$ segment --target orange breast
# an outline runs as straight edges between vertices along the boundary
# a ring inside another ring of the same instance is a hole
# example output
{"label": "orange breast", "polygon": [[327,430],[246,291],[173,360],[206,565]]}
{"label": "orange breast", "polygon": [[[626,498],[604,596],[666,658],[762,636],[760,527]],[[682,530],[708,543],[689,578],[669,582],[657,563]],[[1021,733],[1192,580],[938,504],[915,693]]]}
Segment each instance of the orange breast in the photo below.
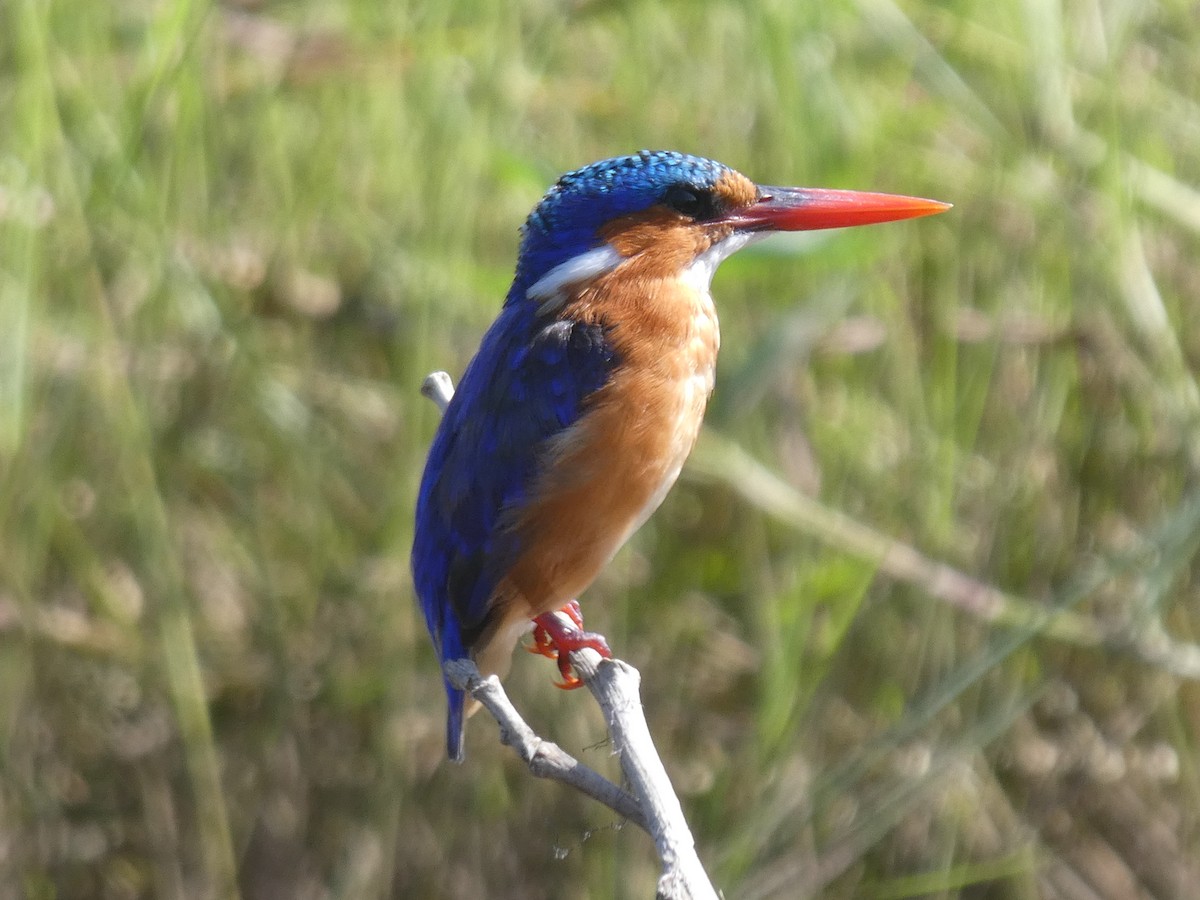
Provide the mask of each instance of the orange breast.
{"label": "orange breast", "polygon": [[516,524],[528,549],[518,560],[506,579],[519,596],[520,616],[529,617],[558,608],[581,593],[633,532],[661,503],[696,441],[714,378],[719,339],[717,318],[709,294],[678,278],[629,277],[623,266],[588,287],[563,312],[573,318],[616,325],[609,333],[621,363],[610,382],[595,395],[586,414],[559,438],[549,454],[550,465],[537,484],[533,500]]}

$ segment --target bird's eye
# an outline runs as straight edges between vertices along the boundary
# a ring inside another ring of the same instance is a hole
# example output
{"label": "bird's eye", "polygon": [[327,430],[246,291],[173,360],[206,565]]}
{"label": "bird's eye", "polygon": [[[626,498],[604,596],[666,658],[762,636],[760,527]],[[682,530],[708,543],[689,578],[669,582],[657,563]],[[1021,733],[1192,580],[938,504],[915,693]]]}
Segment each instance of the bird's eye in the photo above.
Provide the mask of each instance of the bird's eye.
{"label": "bird's eye", "polygon": [[690,218],[702,220],[715,217],[719,212],[713,193],[687,184],[672,184],[664,193],[662,202],[671,209]]}

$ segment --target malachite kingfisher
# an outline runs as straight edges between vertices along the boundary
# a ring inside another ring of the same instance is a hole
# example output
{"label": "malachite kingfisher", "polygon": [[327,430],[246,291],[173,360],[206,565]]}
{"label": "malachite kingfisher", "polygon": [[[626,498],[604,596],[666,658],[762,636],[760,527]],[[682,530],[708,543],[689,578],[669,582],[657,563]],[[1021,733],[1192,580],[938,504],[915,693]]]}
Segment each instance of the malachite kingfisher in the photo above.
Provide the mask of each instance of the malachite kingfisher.
{"label": "malachite kingfisher", "polygon": [[[419,491],[411,562],[416,593],[440,661],[470,657],[484,674],[507,672],[514,645],[534,625],[535,649],[557,657],[568,686],[573,683],[567,654],[586,645],[608,654],[603,638],[583,631],[575,600],[666,496],[695,443],[714,380],[720,338],[709,284],[718,265],[736,251],[774,232],[837,228],[931,215],[950,208],[938,201],[886,194],[758,185],[730,167],[709,159],[669,151],[643,152],[597,162],[563,175],[538,203],[523,226],[515,277],[501,310],[464,373],[434,437]],[[463,696],[448,680],[447,751],[453,760],[462,760],[466,710]],[[564,607],[574,626],[554,613]]]}

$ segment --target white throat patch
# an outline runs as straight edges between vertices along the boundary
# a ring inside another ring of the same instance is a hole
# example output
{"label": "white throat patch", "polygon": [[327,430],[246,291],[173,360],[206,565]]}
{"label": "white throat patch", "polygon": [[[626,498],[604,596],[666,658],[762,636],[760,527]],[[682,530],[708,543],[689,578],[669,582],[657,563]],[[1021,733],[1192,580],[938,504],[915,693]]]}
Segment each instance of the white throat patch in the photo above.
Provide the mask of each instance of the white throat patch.
{"label": "white throat patch", "polygon": [[739,250],[765,237],[766,233],[736,232],[714,244],[707,250],[696,257],[681,273],[681,279],[699,293],[708,295],[713,276],[721,263]]}

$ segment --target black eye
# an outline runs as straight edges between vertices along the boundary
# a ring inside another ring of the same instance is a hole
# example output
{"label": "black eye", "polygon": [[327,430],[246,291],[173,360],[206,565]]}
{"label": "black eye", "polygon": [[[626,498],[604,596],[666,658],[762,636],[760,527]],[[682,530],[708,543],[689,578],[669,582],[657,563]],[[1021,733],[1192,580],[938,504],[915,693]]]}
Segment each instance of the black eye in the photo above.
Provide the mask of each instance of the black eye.
{"label": "black eye", "polygon": [[662,199],[663,204],[685,216],[699,220],[704,220],[716,217],[721,212],[718,202],[711,191],[683,183],[676,183],[667,188]]}

